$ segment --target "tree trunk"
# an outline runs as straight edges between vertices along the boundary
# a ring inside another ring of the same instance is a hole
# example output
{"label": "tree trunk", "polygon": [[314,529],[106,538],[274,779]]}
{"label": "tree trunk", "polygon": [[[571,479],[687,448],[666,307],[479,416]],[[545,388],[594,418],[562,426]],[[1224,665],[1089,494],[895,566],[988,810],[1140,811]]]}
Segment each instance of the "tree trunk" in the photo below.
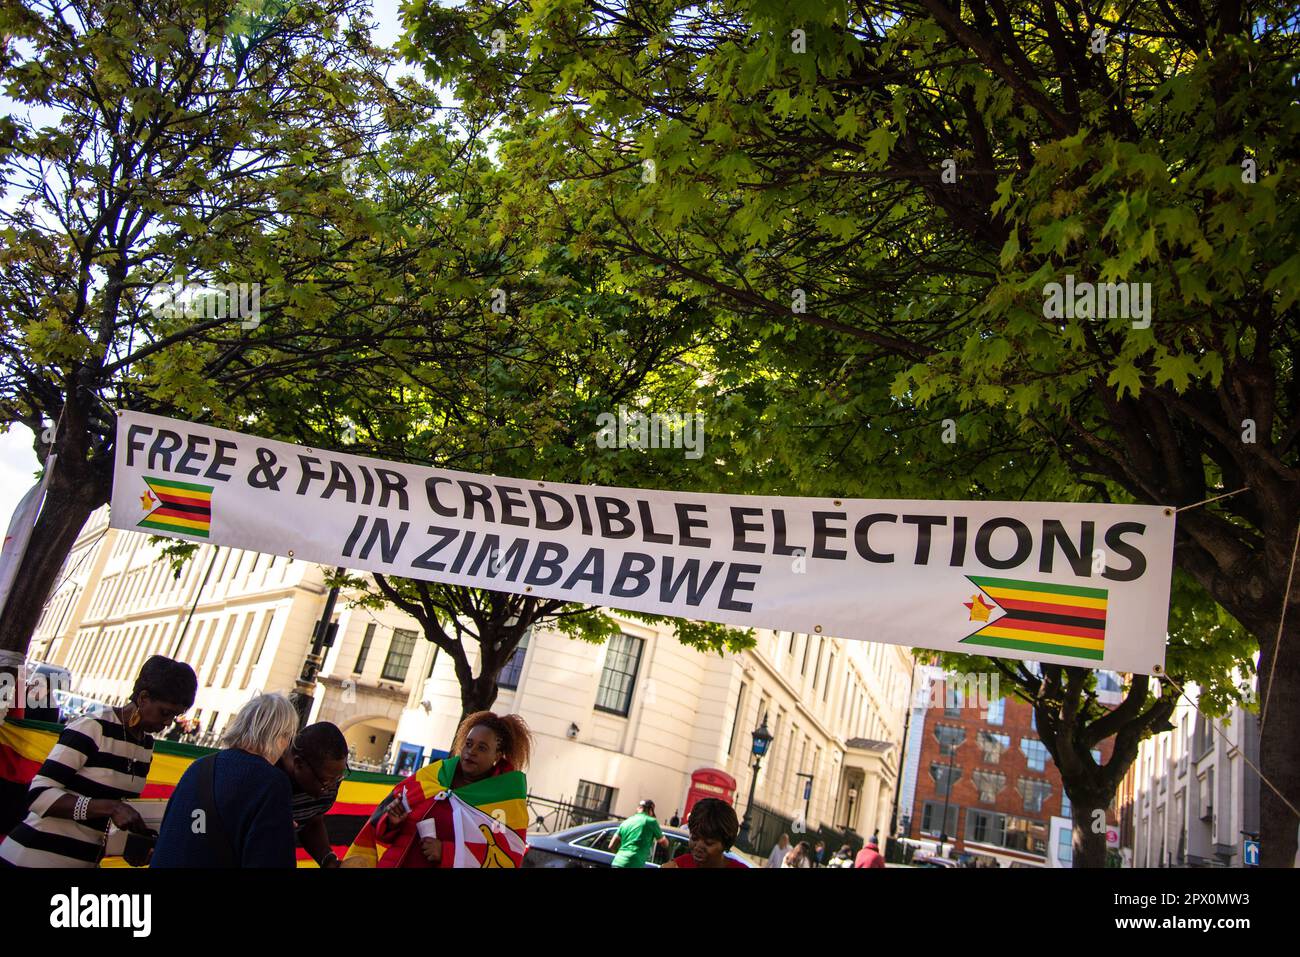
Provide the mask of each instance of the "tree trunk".
{"label": "tree trunk", "polygon": [[[1300,608],[1292,607],[1289,612],[1275,669],[1272,664],[1276,632],[1262,640],[1259,667],[1259,697],[1261,709],[1260,768],[1267,780],[1282,793],[1292,806],[1300,808],[1300,708]],[[1297,849],[1297,828],[1300,818],[1267,783],[1260,782],[1260,842],[1261,865],[1267,867],[1294,867]]]}
{"label": "tree trunk", "polygon": [[469,715],[476,712],[490,710],[498,695],[497,678],[500,668],[490,674],[482,674],[473,680],[468,687],[462,687],[462,711],[459,721],[464,721]]}
{"label": "tree trunk", "polygon": [[0,617],[0,650],[25,654],[42,612],[45,603],[58,580],[59,573],[82,527],[96,508],[108,501],[111,484],[110,474],[84,462],[69,461],[67,456],[75,456],[75,449],[60,450],[48,487],[45,500],[17,574],[9,599]]}
{"label": "tree trunk", "polygon": [[1105,868],[1107,853],[1106,830],[1106,810],[1113,797],[1090,791],[1081,791],[1069,794],[1073,810],[1072,847],[1072,867],[1077,868]]}

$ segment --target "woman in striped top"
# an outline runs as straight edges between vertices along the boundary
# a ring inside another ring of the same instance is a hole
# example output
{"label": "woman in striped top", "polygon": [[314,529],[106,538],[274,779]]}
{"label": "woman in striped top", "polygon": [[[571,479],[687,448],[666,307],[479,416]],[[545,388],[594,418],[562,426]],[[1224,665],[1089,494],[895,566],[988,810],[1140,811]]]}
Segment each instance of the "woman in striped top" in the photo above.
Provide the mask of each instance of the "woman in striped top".
{"label": "woman in striped top", "polygon": [[153,737],[193,704],[197,688],[195,672],[187,665],[156,654],[143,664],[128,704],[79,719],[68,725],[30,785],[28,815],[0,844],[0,866],[35,867],[95,867],[101,857],[109,821],[124,830],[147,834],[142,818],[125,800],[141,795],[152,759]]}

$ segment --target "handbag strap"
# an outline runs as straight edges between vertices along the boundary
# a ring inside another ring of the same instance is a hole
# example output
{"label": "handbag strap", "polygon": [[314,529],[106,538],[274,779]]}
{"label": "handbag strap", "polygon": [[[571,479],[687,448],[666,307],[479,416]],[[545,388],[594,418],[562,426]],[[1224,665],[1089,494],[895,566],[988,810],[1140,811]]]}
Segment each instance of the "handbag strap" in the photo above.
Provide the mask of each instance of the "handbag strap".
{"label": "handbag strap", "polygon": [[230,841],[225,830],[217,805],[214,780],[214,770],[217,753],[200,759],[195,763],[198,775],[198,806],[205,814],[207,832],[213,843],[219,867],[232,868],[239,866]]}

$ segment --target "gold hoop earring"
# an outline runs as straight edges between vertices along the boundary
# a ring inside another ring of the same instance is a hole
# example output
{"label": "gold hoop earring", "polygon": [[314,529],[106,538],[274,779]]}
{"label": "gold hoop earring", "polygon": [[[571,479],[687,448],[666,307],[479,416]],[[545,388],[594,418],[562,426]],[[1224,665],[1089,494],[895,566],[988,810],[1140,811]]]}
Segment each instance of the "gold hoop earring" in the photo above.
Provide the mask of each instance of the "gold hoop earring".
{"label": "gold hoop earring", "polygon": [[133,704],[133,712],[127,726],[133,730],[142,720],[137,706]]}

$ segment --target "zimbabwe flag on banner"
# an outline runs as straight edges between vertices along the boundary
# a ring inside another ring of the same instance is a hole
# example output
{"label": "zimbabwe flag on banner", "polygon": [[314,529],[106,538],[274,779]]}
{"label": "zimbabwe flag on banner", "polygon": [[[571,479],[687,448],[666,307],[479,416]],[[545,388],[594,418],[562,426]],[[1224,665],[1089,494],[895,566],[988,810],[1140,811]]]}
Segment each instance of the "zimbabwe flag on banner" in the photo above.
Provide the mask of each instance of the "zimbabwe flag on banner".
{"label": "zimbabwe flag on banner", "polygon": [[[990,622],[964,639],[963,643],[1049,654],[1069,654],[1096,660],[1103,658],[1108,592],[1105,588],[1059,585],[1001,578],[966,576],[980,591],[964,604],[970,611],[970,620]],[[990,621],[991,612],[999,608],[1006,613]]]}
{"label": "zimbabwe flag on banner", "polygon": [[[0,798],[25,808],[27,788],[58,739],[62,725],[10,718],[0,724]],[[324,815],[329,843],[341,860],[377,806],[403,778],[353,770],[341,785],[334,806]],[[145,801],[164,801],[169,798],[181,776],[192,762],[215,750],[155,738],[153,757],[141,799]],[[299,845],[296,850],[298,867],[315,868],[317,863]],[[102,860],[101,867],[126,867],[124,859],[113,857]],[[25,816],[25,811],[17,812],[18,816],[13,823]]]}
{"label": "zimbabwe flag on banner", "polygon": [[205,538],[209,536],[211,521],[211,500],[214,486],[204,485],[152,477],[144,477],[148,490],[140,496],[141,506],[147,513],[137,526],[164,532],[178,533]]}

